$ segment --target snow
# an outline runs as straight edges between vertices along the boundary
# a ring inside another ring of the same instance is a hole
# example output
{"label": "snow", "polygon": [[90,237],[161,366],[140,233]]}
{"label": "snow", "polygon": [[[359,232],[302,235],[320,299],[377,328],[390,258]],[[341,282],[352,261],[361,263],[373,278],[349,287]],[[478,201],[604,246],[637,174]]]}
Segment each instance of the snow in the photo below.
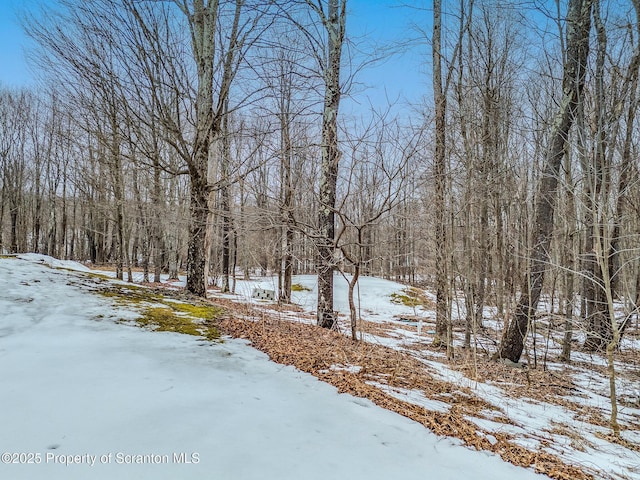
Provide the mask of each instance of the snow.
{"label": "snow", "polygon": [[[420,307],[416,309],[404,305],[391,302],[392,294],[400,294],[405,287],[395,282],[374,277],[360,276],[354,294],[354,301],[358,310],[358,305],[362,305],[360,310],[363,317],[373,321],[380,318],[385,320],[407,316],[428,316]],[[310,312],[315,311],[317,306],[317,277],[313,275],[295,275],[293,281],[309,290],[296,291],[292,292],[292,301]],[[251,294],[254,288],[277,290],[277,277],[266,277],[254,280],[237,280],[236,293],[246,301],[251,301]],[[344,315],[349,315],[348,292],[347,286],[350,276],[345,277],[336,273],[334,277],[334,309]]]}
{"label": "snow", "polygon": [[[610,432],[607,428],[592,425],[569,409],[558,405],[520,398],[512,398],[500,387],[492,384],[473,381],[462,374],[437,361],[423,360],[433,371],[435,377],[463,387],[471,388],[476,394],[499,409],[515,426],[480,418],[468,417],[466,418],[487,431],[495,433],[511,433],[514,437],[514,442],[533,450],[541,448],[549,452],[560,456],[566,461],[577,465],[581,465],[617,478],[628,478],[629,472],[637,472],[640,462],[638,454],[621,446],[604,441],[597,436]],[[603,382],[602,377],[597,377],[591,372],[589,379],[585,379],[586,373],[573,375],[574,382],[582,388],[580,397],[568,396],[565,400],[571,400],[579,404],[597,408],[609,416],[611,407],[603,386],[601,396],[593,393],[594,382]],[[619,406],[618,422],[633,422],[640,418],[640,409]],[[622,431],[622,437],[633,443],[638,443],[637,431]],[[567,435],[548,434],[559,427],[566,431]],[[580,442],[567,443],[577,436],[581,438]],[[542,445],[552,439],[550,446]]]}
{"label": "snow", "polygon": [[91,272],[90,268],[78,262],[60,260],[53,257],[41,254],[31,253],[25,253],[16,255],[17,258],[43,264],[53,268],[58,268],[84,272]]}
{"label": "snow", "polygon": [[468,477],[491,480],[542,478],[529,471],[503,462],[494,455],[470,450],[449,439],[437,437],[418,424],[362,399],[338,393],[335,388],[295,369],[271,362],[264,354],[237,340],[227,339],[222,343],[211,343],[192,336],[145,330],[116,320],[134,317],[136,313],[89,292],[93,280],[81,265],[28,254],[19,258],[0,258],[0,379],[4,391],[0,399],[0,452],[3,459],[24,464],[0,464],[0,478],[53,480],[133,478],[176,479],[370,479],[454,479]]}
{"label": "snow", "polygon": [[[565,462],[587,468],[599,478],[631,479],[640,472],[640,462],[637,452],[603,440],[602,436],[609,433],[609,429],[594,424],[571,408],[527,398],[513,398],[506,389],[507,384],[484,383],[467,377],[447,363],[445,353],[419,347],[430,342],[435,312],[426,309],[409,307],[392,302],[392,294],[402,294],[406,286],[391,281],[365,276],[360,278],[355,300],[361,304],[360,315],[366,321],[385,323],[386,335],[360,333],[362,341],[393,348],[412,355],[426,365],[433,376],[459,387],[466,387],[498,409],[500,421],[493,422],[487,419],[492,417],[468,419],[486,431],[484,433],[491,442],[491,433],[512,433],[514,442],[533,450],[541,450],[560,456]],[[608,396],[608,377],[592,366],[606,367],[606,360],[602,356],[573,351],[573,365],[559,364],[545,361],[546,368],[572,380],[575,391],[568,391],[565,400],[594,409],[606,420],[610,414],[611,408]],[[640,440],[638,427],[640,408],[630,407],[637,404],[640,393],[633,372],[634,367],[616,361],[616,368],[622,373],[625,369],[632,375],[618,375],[617,386],[620,401],[618,420],[623,425],[622,438],[636,445]],[[214,289],[210,290],[211,295],[251,303],[259,308],[267,302],[251,299],[253,288],[277,290],[277,277],[263,277],[250,280],[237,280],[236,295],[223,295]],[[448,408],[445,402],[428,397],[427,391],[400,389],[380,383],[375,386],[389,395],[433,411],[444,411]],[[293,292],[293,301],[309,313],[316,310],[317,284],[316,277],[312,275],[294,276],[293,283],[302,285],[306,290]],[[336,300],[335,309],[345,318],[349,313],[347,297],[347,280],[337,273],[334,279]],[[499,338],[503,322],[496,319],[495,307],[485,307],[485,325]],[[424,326],[421,334],[406,328],[408,324],[400,318],[424,318]],[[314,319],[294,312],[278,312],[282,319],[312,323]],[[542,325],[537,335],[538,348],[545,348],[547,326]],[[549,346],[549,358],[556,358],[561,346],[552,341]],[[359,366],[335,365],[331,369],[340,369],[357,373]],[[460,315],[464,314],[464,302],[460,302]],[[142,274],[135,274],[134,279],[140,282]],[[489,337],[478,337],[478,341],[485,341]],[[184,285],[183,280],[172,285]],[[575,331],[574,336],[579,337],[581,332]],[[388,329],[390,323],[398,326]]]}
{"label": "snow", "polygon": [[397,399],[418,405],[428,410],[437,412],[446,413],[450,412],[451,405],[447,403],[436,400],[430,399],[420,392],[413,390],[397,387],[392,387],[378,382],[368,381],[367,384],[375,386],[384,392]]}
{"label": "snow", "polygon": [[[360,335],[364,341],[400,350],[415,356],[427,366],[434,377],[461,387],[467,387],[499,410],[503,417],[515,425],[469,417],[471,421],[487,432],[513,434],[514,442],[533,450],[543,450],[559,456],[568,463],[584,467],[604,478],[632,478],[640,472],[640,460],[637,452],[603,440],[600,436],[608,434],[610,430],[590,423],[570,408],[526,398],[512,398],[501,386],[472,380],[446,364],[445,354],[425,349],[406,349],[409,344],[418,345],[431,339],[430,328],[426,322],[421,334],[402,328],[404,322],[397,321],[404,317],[417,317],[433,321],[435,312],[420,308],[416,309],[391,302],[391,294],[402,293],[405,286],[391,281],[370,277],[359,277],[360,288],[361,318],[373,322],[396,322],[399,328],[387,330],[387,336],[364,333]],[[589,367],[608,365],[602,356],[573,351],[574,366],[546,362],[547,369],[569,375],[578,391],[578,395],[569,395],[564,399],[598,410],[606,420],[610,415],[611,407],[608,397],[608,377]],[[392,396],[433,411],[446,411],[446,403],[427,398],[422,391],[400,389],[376,383],[377,388]],[[295,276],[293,281],[307,287],[307,291],[294,292],[292,300],[309,313],[316,309],[317,284],[315,275]],[[638,443],[640,433],[637,429],[640,409],[619,405],[618,421],[628,428],[622,431],[622,437],[632,443]],[[334,308],[343,315],[348,316],[347,281],[337,274],[334,278],[336,300]],[[251,287],[277,289],[277,279],[269,277],[247,283],[238,282],[240,296],[243,301],[249,301]],[[617,380],[618,396],[637,402],[639,392],[636,381],[624,379],[619,375]],[[496,311],[495,307],[485,307],[485,327],[495,331],[495,338],[499,338],[503,323],[495,319]],[[458,318],[464,316],[464,302],[456,302]],[[560,348],[558,344],[549,346],[556,358]],[[538,332],[538,345],[545,345],[545,336]],[[623,348],[631,348],[635,342],[628,339]],[[616,361],[616,368],[622,371],[626,366]],[[575,332],[574,336],[579,337],[581,332]]]}

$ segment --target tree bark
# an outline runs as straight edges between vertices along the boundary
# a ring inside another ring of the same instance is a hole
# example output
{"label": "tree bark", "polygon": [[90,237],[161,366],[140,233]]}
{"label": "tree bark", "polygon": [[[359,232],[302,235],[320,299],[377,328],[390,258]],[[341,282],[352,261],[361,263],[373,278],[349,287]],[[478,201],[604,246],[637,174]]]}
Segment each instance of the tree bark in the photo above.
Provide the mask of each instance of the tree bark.
{"label": "tree bark", "polygon": [[231,187],[229,179],[230,173],[230,154],[231,156],[228,121],[230,119],[226,115],[222,122],[221,157],[221,170],[220,203],[222,218],[222,281],[221,290],[224,294],[230,292],[231,243],[232,229],[231,203],[230,192]]}
{"label": "tree bark", "polygon": [[206,174],[202,175],[192,172],[190,176],[191,182],[191,188],[189,208],[190,215],[189,238],[187,256],[187,277],[186,290],[198,296],[206,297],[205,246],[205,235],[209,210],[208,205],[208,191]]}
{"label": "tree bark", "polygon": [[318,251],[318,271],[317,324],[325,328],[333,328],[337,320],[333,310],[333,280],[335,264],[334,256],[335,248],[335,210],[338,167],[341,154],[338,148],[337,121],[341,94],[340,77],[341,55],[345,32],[346,10],[346,0],[329,0],[326,18],[321,10],[318,10],[328,34],[328,62],[324,69],[325,91],[322,130],[322,156],[319,195],[319,207],[318,224],[319,228]]}
{"label": "tree bark", "polygon": [[448,342],[448,304],[449,300],[447,292],[448,274],[446,251],[446,223],[447,219],[445,214],[446,166],[446,128],[445,124],[446,116],[446,97],[443,90],[441,45],[441,16],[442,0],[434,0],[434,17],[432,46],[433,68],[433,88],[435,108],[435,153],[433,174],[435,181],[435,196],[434,200],[435,222],[435,259],[436,281],[436,321],[435,334],[432,342],[433,346],[445,346]]}
{"label": "tree bark", "polygon": [[531,320],[534,316],[541,294],[545,272],[549,261],[549,250],[553,229],[559,171],[567,143],[568,135],[573,124],[579,99],[583,91],[589,46],[589,36],[591,20],[592,0],[569,0],[567,17],[566,38],[566,57],[563,76],[563,92],[559,109],[554,119],[550,134],[550,141],[540,182],[535,207],[532,236],[533,244],[529,262],[529,272],[524,277],[515,311],[504,332],[502,340],[494,358],[508,359],[514,362],[519,362],[524,346],[524,342]]}
{"label": "tree bark", "polygon": [[[221,66],[216,62],[217,30],[220,5],[218,1],[204,2],[200,0],[193,1],[193,12],[189,11],[186,1],[175,0],[187,18],[191,32],[193,54],[197,66],[196,131],[191,158],[189,162],[189,175],[191,183],[189,243],[187,257],[187,279],[186,290],[199,296],[206,297],[206,254],[205,250],[208,212],[207,200],[211,189],[207,181],[209,156],[212,141],[220,135],[223,118],[226,114],[231,85],[237,70],[237,60],[241,54],[244,38],[240,38],[240,17],[244,1],[236,0],[232,24],[226,40],[228,49],[222,51]],[[221,69],[219,82],[214,86],[214,74],[216,67]],[[214,87],[217,94],[214,102]]]}

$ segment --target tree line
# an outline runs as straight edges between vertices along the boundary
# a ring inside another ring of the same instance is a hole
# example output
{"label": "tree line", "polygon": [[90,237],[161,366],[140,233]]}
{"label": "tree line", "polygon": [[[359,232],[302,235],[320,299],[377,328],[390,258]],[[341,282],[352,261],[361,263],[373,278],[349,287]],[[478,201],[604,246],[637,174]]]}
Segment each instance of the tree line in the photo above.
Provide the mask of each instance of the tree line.
{"label": "tree line", "polygon": [[128,0],[59,0],[23,14],[24,29],[37,45],[30,58],[41,77],[38,89],[0,88],[0,250],[7,252],[33,251],[97,264],[112,263],[121,279],[142,266],[145,282],[186,270],[188,291],[203,296],[213,282],[229,292],[238,276],[277,273],[280,302],[291,301],[292,274],[318,273],[318,325],[334,327],[333,272],[349,274],[351,297],[359,275],[374,275],[434,288],[437,296],[435,345],[450,346],[452,324],[462,321],[467,348],[491,306],[506,325],[496,356],[518,362],[538,311],[544,310],[565,337],[563,359],[570,359],[572,339],[580,333],[584,349],[610,352],[636,316],[640,298],[638,134],[636,120],[640,47],[640,7],[637,0],[573,0],[527,4],[486,0],[435,1],[426,8],[413,7],[406,50],[430,57],[424,98],[409,108],[377,108],[346,116],[340,109],[341,100],[360,96],[356,88],[360,69],[378,56],[349,35],[350,10],[347,0],[178,0],[159,2]]}

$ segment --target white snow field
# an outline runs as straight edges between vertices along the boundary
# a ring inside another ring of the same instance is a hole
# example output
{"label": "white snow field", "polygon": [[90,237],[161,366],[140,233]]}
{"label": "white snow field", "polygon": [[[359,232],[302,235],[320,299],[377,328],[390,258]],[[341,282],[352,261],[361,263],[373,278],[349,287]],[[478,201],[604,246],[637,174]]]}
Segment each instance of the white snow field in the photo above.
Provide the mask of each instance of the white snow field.
{"label": "white snow field", "polygon": [[0,259],[0,452],[0,479],[67,479],[200,479],[221,480],[268,479],[325,480],[452,479],[467,478],[493,480],[547,478],[509,464],[490,454],[470,450],[449,439],[436,437],[420,425],[362,399],[338,393],[335,388],[293,368],[273,363],[262,353],[237,340],[227,339],[222,343],[211,343],[189,335],[150,331],[115,320],[135,318],[135,313],[89,291],[91,280],[80,265],[36,255]]}
{"label": "white snow field", "polygon": [[[494,406],[508,422],[489,421],[496,411],[483,411],[483,418],[468,417],[487,434],[506,433],[513,435],[513,442],[534,451],[542,451],[561,457],[566,463],[578,466],[596,478],[623,480],[640,478],[640,456],[637,451],[609,441],[606,437],[610,430],[606,425],[591,420],[584,415],[583,407],[600,413],[605,422],[610,417],[609,380],[605,371],[596,367],[606,365],[606,360],[598,355],[589,355],[578,350],[572,352],[573,362],[568,365],[553,361],[560,355],[561,342],[547,344],[550,353],[547,369],[571,380],[572,386],[571,394],[563,397],[581,408],[570,408],[550,401],[510,395],[508,380],[501,384],[490,381],[484,382],[466,376],[447,363],[445,353],[428,348],[432,337],[435,312],[430,306],[413,308],[393,301],[393,296],[405,293],[406,286],[395,282],[373,277],[361,276],[355,300],[362,307],[359,313],[364,320],[391,325],[385,336],[361,332],[361,338],[368,343],[383,345],[413,356],[425,364],[432,375],[457,387],[467,387]],[[637,379],[638,366],[631,361],[624,364],[617,362],[618,421],[622,424],[621,437],[632,445],[640,445],[640,408],[636,408],[640,394]],[[268,309],[270,302],[251,298],[254,288],[277,290],[277,277],[268,276],[236,281],[236,295],[224,294],[215,288],[209,290],[209,296],[226,298],[242,304],[248,303],[273,315],[274,311]],[[448,411],[452,405],[426,396],[427,392],[394,388],[382,383],[374,384],[387,394],[431,411]],[[293,292],[293,301],[308,313],[316,311],[317,279],[312,275],[296,275],[293,282],[307,289]],[[344,327],[349,312],[346,279],[337,273],[334,278],[335,309],[341,313]],[[485,307],[485,324],[495,337],[499,339],[502,329],[495,307]],[[314,324],[314,317],[294,311],[277,312],[279,319]],[[630,335],[623,340],[625,350],[638,350],[637,338]],[[464,318],[464,302],[456,301],[452,312],[453,318]],[[406,327],[417,324],[415,319],[423,319],[425,327],[420,334]],[[358,372],[364,365],[341,365],[332,368]],[[476,340],[492,349],[489,336],[479,336]],[[538,346],[545,344],[544,328],[537,333]],[[165,286],[183,287],[186,280],[183,276],[180,280]],[[584,333],[576,330],[573,335],[582,342]],[[142,274],[134,272],[134,281],[142,281]],[[463,340],[460,336],[453,341],[460,347]],[[435,299],[429,291],[423,291],[425,296]],[[105,272],[105,276],[114,276],[114,272]],[[541,311],[548,311],[550,307],[544,306]],[[350,334],[346,326],[343,331]]]}

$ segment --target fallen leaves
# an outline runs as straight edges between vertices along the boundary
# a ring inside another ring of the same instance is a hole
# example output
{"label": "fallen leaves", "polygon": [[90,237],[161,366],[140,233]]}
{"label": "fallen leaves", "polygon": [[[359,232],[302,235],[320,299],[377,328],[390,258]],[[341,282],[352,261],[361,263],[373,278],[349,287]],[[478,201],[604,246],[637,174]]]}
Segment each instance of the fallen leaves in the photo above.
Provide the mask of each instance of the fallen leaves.
{"label": "fallen leaves", "polygon": [[[339,333],[312,325],[279,320],[263,313],[258,321],[245,321],[229,317],[219,322],[218,327],[225,333],[236,338],[248,339],[254,347],[268,354],[272,360],[282,364],[291,365],[335,386],[341,392],[368,399],[380,406],[418,422],[438,435],[454,437],[463,441],[467,446],[496,453],[505,460],[515,465],[534,468],[536,472],[542,473],[559,480],[578,480],[595,478],[593,474],[573,465],[567,465],[557,456],[541,451],[533,451],[514,443],[509,435],[486,432],[465,417],[470,415],[482,418],[482,412],[495,408],[468,389],[434,378],[420,361],[408,354],[380,345],[353,341]],[[368,382],[372,381],[392,387],[422,391],[427,398],[451,403],[451,407],[448,412],[432,411],[390,395]],[[362,367],[358,369],[330,368],[337,365]],[[503,416],[502,421],[509,422]]]}

